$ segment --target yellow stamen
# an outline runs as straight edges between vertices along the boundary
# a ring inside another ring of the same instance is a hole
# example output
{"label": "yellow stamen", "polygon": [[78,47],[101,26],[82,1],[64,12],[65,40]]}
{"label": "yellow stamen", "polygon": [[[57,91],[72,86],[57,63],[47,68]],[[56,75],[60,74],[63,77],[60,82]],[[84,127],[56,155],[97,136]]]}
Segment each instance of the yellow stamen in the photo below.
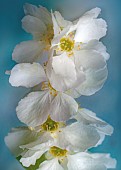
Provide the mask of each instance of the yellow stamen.
{"label": "yellow stamen", "polygon": [[49,117],[48,117],[47,121],[41,126],[44,131],[46,131],[53,132],[58,130],[59,128],[59,123],[54,121]]}
{"label": "yellow stamen", "polygon": [[74,41],[69,38],[63,37],[62,39],[61,37],[60,43],[60,47],[62,51],[64,51],[69,52],[73,50],[74,46]]}
{"label": "yellow stamen", "polygon": [[51,95],[55,97],[57,96],[57,91],[52,87],[50,83],[48,85],[50,92]]}
{"label": "yellow stamen", "polygon": [[52,148],[51,146],[49,153],[50,151],[50,155],[51,154],[55,157],[65,157],[66,156],[68,151],[66,149],[62,149],[55,146],[53,146]]}

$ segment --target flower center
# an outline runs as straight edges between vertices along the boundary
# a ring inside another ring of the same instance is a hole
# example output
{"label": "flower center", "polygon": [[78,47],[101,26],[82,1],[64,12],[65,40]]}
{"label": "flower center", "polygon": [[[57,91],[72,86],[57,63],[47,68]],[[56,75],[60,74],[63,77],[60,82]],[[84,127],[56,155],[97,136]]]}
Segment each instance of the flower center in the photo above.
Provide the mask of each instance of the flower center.
{"label": "flower center", "polygon": [[66,149],[62,149],[55,146],[53,146],[52,148],[51,146],[49,153],[50,151],[50,155],[51,154],[55,157],[65,157],[66,156],[68,151]]}
{"label": "flower center", "polygon": [[59,123],[54,121],[49,117],[48,117],[47,121],[42,125],[42,129],[46,131],[53,132],[58,130],[59,128]]}
{"label": "flower center", "polygon": [[60,47],[62,51],[64,51],[69,52],[73,50],[74,46],[74,41],[69,38],[67,38],[63,37],[62,39],[61,37],[60,43]]}

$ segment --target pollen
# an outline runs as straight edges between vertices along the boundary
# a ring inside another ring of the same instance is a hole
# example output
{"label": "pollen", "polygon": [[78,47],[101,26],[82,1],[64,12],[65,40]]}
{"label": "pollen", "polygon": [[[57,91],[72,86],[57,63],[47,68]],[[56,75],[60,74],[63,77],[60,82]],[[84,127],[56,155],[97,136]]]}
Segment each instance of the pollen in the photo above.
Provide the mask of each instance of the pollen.
{"label": "pollen", "polygon": [[55,146],[54,146],[50,148],[50,154],[51,154],[55,157],[66,157],[68,151],[66,149],[62,149]]}
{"label": "pollen", "polygon": [[54,121],[49,117],[51,116],[49,116],[46,122],[41,126],[44,131],[46,131],[53,132],[58,130],[59,128],[59,123]]}
{"label": "pollen", "polygon": [[61,37],[60,43],[60,47],[62,51],[64,51],[69,52],[73,50],[74,46],[74,41],[73,41],[69,38],[64,38],[66,37],[62,38]]}
{"label": "pollen", "polygon": [[50,83],[48,84],[49,90],[51,95],[55,97],[57,96],[57,91],[52,87]]}
{"label": "pollen", "polygon": [[54,36],[54,32],[53,27],[52,25],[47,25],[47,32],[43,34],[42,41],[44,41],[46,45],[46,49],[44,50],[49,50],[51,43],[52,40]]}

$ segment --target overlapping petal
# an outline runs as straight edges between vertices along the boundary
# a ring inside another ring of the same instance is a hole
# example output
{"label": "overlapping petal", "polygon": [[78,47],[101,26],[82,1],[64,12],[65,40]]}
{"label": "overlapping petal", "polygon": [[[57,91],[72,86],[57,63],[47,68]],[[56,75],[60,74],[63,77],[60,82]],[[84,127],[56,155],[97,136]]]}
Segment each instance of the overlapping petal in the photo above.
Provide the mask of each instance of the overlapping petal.
{"label": "overlapping petal", "polygon": [[[81,169],[86,170],[107,170],[109,168],[115,168],[116,166],[116,160],[111,158],[112,157],[107,156],[107,154],[98,154],[97,158],[95,154],[95,158],[93,155],[94,154],[90,154],[82,152],[83,153],[78,153],[73,155],[69,155],[68,158],[68,165],[67,165],[69,170]],[[110,165],[110,167],[109,167],[107,162],[108,162],[112,163]],[[103,155],[103,159],[101,159],[102,157]],[[105,158],[105,163],[104,161]]]}
{"label": "overlapping petal", "polygon": [[96,127],[99,131],[107,135],[111,135],[113,132],[113,127],[101,119],[97,117],[95,113],[87,109],[83,108],[78,110],[78,114],[76,115],[75,116],[75,117],[78,121],[83,123],[87,125],[92,125]]}
{"label": "overlapping petal", "polygon": [[36,41],[34,40],[32,41],[26,41],[19,44],[15,47],[13,52],[12,55],[12,59],[18,63],[31,63],[37,61],[40,56],[41,58],[41,55],[45,46],[44,42],[40,41]]}
{"label": "overlapping petal", "polygon": [[17,157],[20,156],[23,151],[19,146],[24,145],[37,139],[38,135],[34,130],[33,132],[27,127],[20,127],[18,128],[13,128],[9,134],[7,134],[9,135],[5,137],[5,142],[8,147],[13,154]]}
{"label": "overlapping petal", "polygon": [[46,25],[51,24],[52,24],[51,14],[50,13],[45,7],[41,6],[39,6],[39,9],[37,6],[30,4],[26,3],[24,6],[24,11],[26,15],[30,15],[36,17],[44,22]]}
{"label": "overlapping petal", "polygon": [[17,115],[19,119],[20,120],[24,123],[28,125],[29,126],[35,127],[40,125],[46,121],[49,114],[50,104],[50,96],[48,92],[46,91],[42,91],[44,92],[33,92],[31,93],[26,97],[20,101],[16,109]]}
{"label": "overlapping petal", "polygon": [[10,76],[9,81],[12,86],[17,86],[15,87],[21,86],[29,88],[30,87],[35,87],[33,86],[37,85],[42,82],[47,80],[43,67],[40,64],[36,63],[31,64],[27,63],[21,63],[23,64],[19,64],[15,65],[11,71],[11,75]]}
{"label": "overlapping petal", "polygon": [[96,130],[95,128],[89,125],[85,125],[81,123],[77,122],[76,123],[72,123],[72,124],[67,126],[64,128],[60,129],[61,132],[59,133],[57,139],[56,138],[57,142],[57,144],[56,145],[64,149],[66,148],[67,149],[71,151],[77,151],[75,152],[81,151],[81,152],[86,150],[92,147],[96,146],[100,139],[100,135]]}
{"label": "overlapping petal", "polygon": [[50,170],[48,169],[55,170],[65,170],[63,168],[59,163],[57,158],[54,159],[46,161],[43,162],[37,170]]}
{"label": "overlapping petal", "polygon": [[107,26],[106,22],[102,19],[101,18],[97,19],[98,16],[100,12],[100,9],[98,8],[96,8],[89,11],[82,16],[79,20],[77,24],[76,35],[75,33],[75,38],[74,38],[76,42],[81,42],[86,43],[90,41],[90,40],[94,40],[94,39],[98,40],[104,36],[106,35],[107,30]]}

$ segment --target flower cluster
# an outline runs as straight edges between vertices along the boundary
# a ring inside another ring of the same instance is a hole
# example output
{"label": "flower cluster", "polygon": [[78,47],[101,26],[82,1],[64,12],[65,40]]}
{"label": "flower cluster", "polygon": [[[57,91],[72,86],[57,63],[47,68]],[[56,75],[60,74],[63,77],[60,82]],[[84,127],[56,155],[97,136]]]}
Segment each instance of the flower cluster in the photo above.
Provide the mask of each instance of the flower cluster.
{"label": "flower cluster", "polygon": [[38,160],[43,159],[40,164],[35,168],[39,170],[103,170],[116,167],[116,160],[110,157],[110,154],[90,153],[89,148],[96,147],[102,143],[106,135],[111,135],[113,132],[113,127],[104,121],[97,117],[95,113],[85,108],[81,108],[75,99],[82,95],[89,96],[101,89],[107,77],[108,72],[106,63],[109,58],[109,54],[106,52],[106,48],[100,40],[104,36],[106,35],[107,25],[103,19],[98,17],[101,11],[99,8],[95,8],[87,12],[78,19],[72,22],[64,19],[58,11],[50,12],[45,8],[41,6],[37,7],[28,3],[24,7],[25,16],[22,20],[22,26],[25,31],[32,34],[33,40],[23,42],[17,45],[14,50],[12,55],[12,59],[19,63],[14,66],[10,72],[9,82],[13,86],[18,87],[20,86],[29,88],[29,94],[20,101],[16,109],[17,116],[22,123],[26,124],[27,126],[15,128],[5,137],[5,142],[11,151],[19,160],[26,169],[31,166],[35,167]]}

